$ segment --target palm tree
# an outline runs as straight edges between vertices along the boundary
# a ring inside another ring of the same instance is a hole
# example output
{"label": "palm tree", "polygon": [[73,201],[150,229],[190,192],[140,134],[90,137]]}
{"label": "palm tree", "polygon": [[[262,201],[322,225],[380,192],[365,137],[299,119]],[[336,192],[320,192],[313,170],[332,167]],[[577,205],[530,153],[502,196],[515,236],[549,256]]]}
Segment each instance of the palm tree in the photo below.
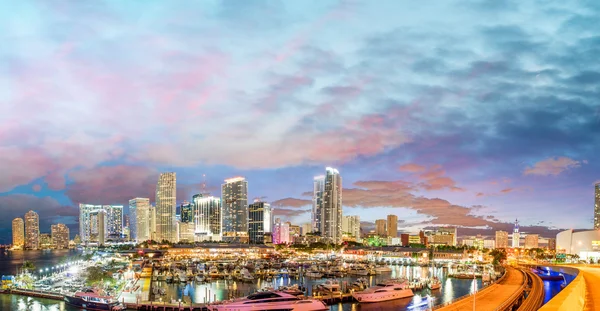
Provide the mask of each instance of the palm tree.
{"label": "palm tree", "polygon": [[30,271],[30,272],[35,271],[36,268],[33,262],[31,261],[24,261],[22,268],[25,272]]}

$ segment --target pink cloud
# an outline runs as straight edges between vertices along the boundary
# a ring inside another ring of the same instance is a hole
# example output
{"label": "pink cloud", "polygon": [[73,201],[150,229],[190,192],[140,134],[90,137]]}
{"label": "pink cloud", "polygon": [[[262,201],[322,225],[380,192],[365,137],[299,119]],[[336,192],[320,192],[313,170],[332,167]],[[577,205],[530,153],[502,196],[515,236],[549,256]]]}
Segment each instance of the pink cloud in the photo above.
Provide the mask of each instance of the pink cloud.
{"label": "pink cloud", "polygon": [[297,208],[306,206],[312,204],[312,200],[308,200],[292,198],[285,198],[272,202],[271,205],[277,207],[293,207]]}
{"label": "pink cloud", "polygon": [[399,167],[399,170],[403,172],[408,172],[415,173],[422,172],[426,170],[426,167],[424,166],[413,163],[408,163],[410,164],[405,164]]}
{"label": "pink cloud", "polygon": [[527,167],[522,174],[527,175],[532,175],[545,176],[552,175],[556,176],[563,172],[571,169],[580,167],[582,162],[566,157],[552,157],[535,163],[533,167]]}

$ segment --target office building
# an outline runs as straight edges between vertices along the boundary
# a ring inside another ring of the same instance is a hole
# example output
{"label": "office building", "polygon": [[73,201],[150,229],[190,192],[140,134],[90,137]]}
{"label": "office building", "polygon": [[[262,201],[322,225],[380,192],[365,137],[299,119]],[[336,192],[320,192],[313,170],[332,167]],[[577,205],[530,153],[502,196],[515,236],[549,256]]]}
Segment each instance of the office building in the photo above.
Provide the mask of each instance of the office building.
{"label": "office building", "polygon": [[245,178],[241,177],[235,177],[233,178],[226,179],[224,184],[222,184],[222,231],[223,239],[230,241],[241,242],[243,243],[248,242],[248,184]]}
{"label": "office building", "polygon": [[273,244],[289,244],[290,242],[289,227],[287,223],[282,223],[279,218],[277,218],[274,225],[273,232]]}
{"label": "office building", "polygon": [[508,232],[504,231],[496,231],[495,234],[495,244],[496,248],[508,248]]}
{"label": "office building", "polygon": [[149,216],[148,216],[150,220],[148,229],[150,240],[157,241],[156,228],[156,207],[153,205],[149,205]]}
{"label": "office building", "polygon": [[90,238],[89,242],[94,243],[100,246],[105,245],[107,234],[107,215],[105,209],[99,209],[90,212],[89,215],[90,221],[89,219],[90,227]]}
{"label": "office building", "polygon": [[301,228],[300,226],[291,224],[291,222],[286,222],[287,225],[288,223],[289,230],[290,242],[293,242],[295,238],[297,238],[301,236]]}
{"label": "office building", "polygon": [[547,244],[547,249],[551,250],[555,250],[556,248],[556,238],[549,238]]}
{"label": "office building", "polygon": [[313,204],[311,221],[312,223],[312,228],[311,232],[321,235],[321,231],[322,227],[321,226],[322,212],[323,198],[325,186],[325,177],[326,176],[323,175],[314,177],[313,186]]}
{"label": "office building", "polygon": [[176,230],[176,172],[169,172],[167,173],[161,173],[157,182],[156,195],[156,239],[159,241],[164,241],[175,242],[178,238]]}
{"label": "office building", "polygon": [[130,240],[139,243],[151,239],[150,229],[151,225],[150,202],[150,198],[135,198],[130,200],[129,201],[129,217],[130,225],[129,230]]}
{"label": "office building", "polygon": [[195,223],[193,222],[180,222],[178,223],[179,229],[179,242],[185,242],[190,243],[195,241]]}
{"label": "office building", "polygon": [[519,224],[517,219],[515,222],[515,224],[512,237],[512,247],[515,248],[519,248],[520,246],[520,241]]}
{"label": "office building", "polygon": [[449,245],[454,246],[458,245],[457,240],[458,235],[457,232],[457,228],[455,227],[441,227],[436,229],[436,234],[439,235],[452,235],[452,243],[448,244]]}
{"label": "office building", "polygon": [[377,219],[375,222],[375,234],[379,236],[386,236],[387,234],[387,224],[385,219]]}
{"label": "office building", "polygon": [[55,249],[68,249],[69,247],[69,228],[64,224],[54,224],[52,225],[51,226],[51,238],[54,250]]}
{"label": "office building", "polygon": [[15,218],[12,222],[12,244],[13,248],[18,249],[23,249],[25,240],[25,236],[24,221],[22,218]]}
{"label": "office building", "polygon": [[53,247],[51,235],[50,233],[40,233],[39,236],[39,249],[52,249]]}
{"label": "office building", "polygon": [[343,216],[342,219],[342,231],[350,237],[352,237],[356,239],[356,241],[360,241],[361,238],[360,233],[360,216]]}
{"label": "office building", "polygon": [[341,243],[342,239],[342,179],[338,170],[330,167],[326,168],[325,182],[322,203],[320,208],[321,216],[321,237],[323,237],[326,242],[337,244]]}
{"label": "office building", "polygon": [[114,240],[118,240],[122,238],[123,234],[123,205],[106,205],[102,207],[106,211],[107,231],[107,238]]}
{"label": "office building", "polygon": [[79,203],[79,234],[81,239],[81,243],[86,244],[91,243],[91,219],[90,214],[94,211],[102,209],[102,205],[83,204]]}
{"label": "office building", "polygon": [[313,232],[313,225],[311,221],[310,223],[306,223],[301,225],[301,235],[304,236]]}
{"label": "office building", "polygon": [[594,217],[594,229],[598,230],[599,228],[600,230],[600,182],[599,182],[595,184],[595,198]]}
{"label": "office building", "polygon": [[193,207],[192,203],[190,203],[186,201],[184,201],[180,206],[180,212],[181,222],[184,223],[190,223],[194,222]]}
{"label": "office building", "polygon": [[216,197],[210,196],[195,195],[193,198],[194,213],[195,229],[195,241],[222,241],[222,208],[221,199]]}
{"label": "office building", "polygon": [[265,244],[265,236],[271,235],[272,228],[272,212],[271,207],[269,203],[262,202],[258,200],[255,200],[254,203],[249,205],[249,219],[248,228],[249,242],[252,244]]}
{"label": "office building", "polygon": [[398,217],[395,215],[388,215],[387,218],[387,236],[390,237],[394,238],[397,237],[398,225]]}
{"label": "office building", "polygon": [[536,234],[529,234],[525,236],[525,248],[529,249],[534,248],[538,248],[538,246],[539,236]]}
{"label": "office building", "polygon": [[29,210],[25,215],[25,249],[30,249],[34,250],[39,249],[40,240],[39,221],[39,216],[35,211]]}

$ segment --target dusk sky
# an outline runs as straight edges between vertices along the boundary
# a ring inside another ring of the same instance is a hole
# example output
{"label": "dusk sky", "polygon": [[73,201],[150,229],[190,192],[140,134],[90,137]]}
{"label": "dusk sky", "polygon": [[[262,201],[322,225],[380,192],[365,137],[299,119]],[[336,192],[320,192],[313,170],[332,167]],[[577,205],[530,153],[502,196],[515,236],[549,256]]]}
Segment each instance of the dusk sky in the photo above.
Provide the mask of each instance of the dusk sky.
{"label": "dusk sky", "polygon": [[592,228],[594,183],[600,178],[600,1],[497,0],[475,1],[315,1],[215,1],[13,1],[0,11],[0,213],[0,243],[10,242],[10,221],[31,209],[40,213],[42,232],[50,232],[50,223],[68,223],[72,237],[78,230],[78,203],[126,205],[132,197],[153,197],[159,172],[176,171],[179,203],[200,191],[204,173],[211,194],[219,195],[223,179],[243,175],[249,182],[249,199],[260,197],[277,207],[275,214],[298,225],[309,221],[313,177],[324,173],[326,165],[339,169],[343,179],[343,214],[360,216],[365,229],[388,214],[398,214],[400,231],[415,232],[422,228],[446,225],[459,226],[459,235],[509,230],[517,217],[524,231],[554,236],[558,228]]}

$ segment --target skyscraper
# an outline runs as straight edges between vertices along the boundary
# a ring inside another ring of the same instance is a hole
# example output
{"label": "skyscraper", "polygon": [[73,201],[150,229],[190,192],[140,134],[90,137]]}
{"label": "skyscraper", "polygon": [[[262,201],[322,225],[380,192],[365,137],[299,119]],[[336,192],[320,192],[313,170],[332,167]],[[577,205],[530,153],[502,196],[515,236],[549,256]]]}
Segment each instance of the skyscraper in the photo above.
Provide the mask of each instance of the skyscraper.
{"label": "skyscraper", "polygon": [[386,236],[387,234],[387,230],[386,225],[387,227],[386,220],[384,219],[377,219],[375,222],[375,234],[379,236]]}
{"label": "skyscraper", "polygon": [[388,215],[387,218],[387,236],[390,237],[394,238],[397,237],[398,227],[398,217],[395,215]]}
{"label": "skyscraper", "polygon": [[103,207],[99,205],[83,204],[79,203],[79,233],[81,240],[82,244],[87,244],[91,242],[91,218],[90,216],[92,212],[98,210]]}
{"label": "skyscraper", "polygon": [[245,178],[241,177],[236,177],[234,178],[226,179],[224,184],[222,184],[222,199],[223,209],[222,207],[223,238],[231,241],[246,242],[248,239],[248,202],[247,198],[248,194],[248,184]]}
{"label": "skyscraper", "polygon": [[39,249],[39,238],[40,234],[39,227],[39,215],[31,210],[25,214],[25,249]]}
{"label": "skyscraper", "polygon": [[54,224],[52,225],[51,226],[51,238],[54,250],[55,249],[68,249],[69,247],[69,228],[64,224]]}
{"label": "skyscraper", "polygon": [[320,208],[321,212],[321,236],[329,242],[337,244],[341,243],[342,239],[342,179],[338,170],[327,166],[326,171],[322,203]]}
{"label": "skyscraper", "polygon": [[249,227],[248,231],[249,239],[250,243],[255,244],[264,244],[265,240],[265,235],[271,234],[272,228],[271,230],[272,224],[271,218],[272,216],[271,207],[269,203],[262,202],[258,200],[255,200],[254,203],[249,205]]}
{"label": "skyscraper", "polygon": [[149,233],[149,239],[155,241],[157,241],[156,228],[156,206],[152,205],[149,204],[149,220],[150,218],[148,231]]}
{"label": "skyscraper", "polygon": [[517,221],[516,219],[515,224],[512,237],[512,246],[513,248],[517,248],[520,247],[520,237],[518,219]]}
{"label": "skyscraper", "polygon": [[360,241],[361,236],[360,235],[360,216],[343,216],[342,225],[342,231],[347,234],[354,238],[358,241]]}
{"label": "skyscraper", "polygon": [[98,245],[104,245],[106,240],[107,234],[107,215],[106,210],[102,209],[97,209],[89,213],[90,232],[89,230],[90,238],[90,242],[95,243]]}
{"label": "skyscraper", "polygon": [[156,195],[156,237],[159,242],[164,240],[174,242],[177,240],[176,223],[176,172],[169,172],[167,173],[161,173],[157,184]]}
{"label": "skyscraper", "polygon": [[198,241],[218,241],[222,240],[222,210],[221,199],[216,197],[210,196],[194,195],[193,199],[195,230],[195,236]]}
{"label": "skyscraper", "polygon": [[600,229],[600,182],[595,184],[595,199],[594,218],[594,229]]}
{"label": "skyscraper", "polygon": [[323,197],[325,186],[325,175],[322,175],[314,177],[313,188],[313,198],[312,221],[312,228],[313,226],[312,232],[316,232],[321,233],[321,225],[322,211]]}
{"label": "skyscraper", "polygon": [[495,234],[495,247],[498,248],[508,248],[508,232],[504,231],[496,231]]}
{"label": "skyscraper", "polygon": [[107,237],[114,239],[118,239],[122,238],[123,234],[123,205],[106,205],[102,207],[106,211],[107,233]]}
{"label": "skyscraper", "polygon": [[279,218],[277,218],[274,225],[273,232],[273,244],[286,244],[290,243],[289,225],[286,223],[282,223]]}
{"label": "skyscraper", "polygon": [[183,223],[192,223],[193,221],[193,208],[192,204],[186,201],[185,201],[180,205],[180,209],[181,221]]}
{"label": "skyscraper", "polygon": [[24,222],[22,218],[15,218],[12,222],[12,238],[13,236],[12,243],[14,248],[22,249],[24,247],[25,235],[24,226]]}
{"label": "skyscraper", "polygon": [[136,198],[129,200],[130,239],[139,243],[146,240],[150,239],[150,227],[151,223],[150,210],[150,202],[149,198]]}

